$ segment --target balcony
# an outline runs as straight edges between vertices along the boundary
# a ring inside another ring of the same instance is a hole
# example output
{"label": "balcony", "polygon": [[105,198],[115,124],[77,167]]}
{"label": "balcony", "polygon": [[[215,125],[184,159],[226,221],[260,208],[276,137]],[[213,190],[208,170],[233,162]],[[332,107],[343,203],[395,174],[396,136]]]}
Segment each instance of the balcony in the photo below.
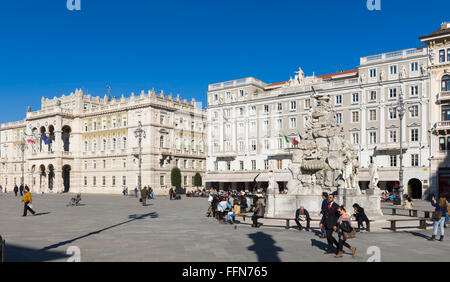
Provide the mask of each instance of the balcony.
{"label": "balcony", "polygon": [[235,158],[237,156],[237,152],[235,151],[220,151],[218,152],[214,152],[213,155],[214,157],[221,158]]}
{"label": "balcony", "polygon": [[435,127],[437,131],[444,131],[442,132],[441,133],[445,134],[447,133],[445,132],[450,130],[450,121],[440,121],[436,123]]}
{"label": "balcony", "polygon": [[283,156],[287,156],[292,155],[293,152],[289,151],[291,150],[283,149],[274,149],[276,150],[271,150],[267,152],[267,156],[272,157]]}
{"label": "balcony", "polygon": [[444,92],[440,92],[437,96],[438,103],[439,102],[446,101],[450,101],[450,91],[442,91]]}
{"label": "balcony", "polygon": [[[377,145],[376,148],[377,151],[399,151],[400,149],[400,145],[397,141],[397,143],[385,143]],[[403,143],[402,145],[402,149],[403,151],[408,149],[409,148],[409,144],[407,143]]]}

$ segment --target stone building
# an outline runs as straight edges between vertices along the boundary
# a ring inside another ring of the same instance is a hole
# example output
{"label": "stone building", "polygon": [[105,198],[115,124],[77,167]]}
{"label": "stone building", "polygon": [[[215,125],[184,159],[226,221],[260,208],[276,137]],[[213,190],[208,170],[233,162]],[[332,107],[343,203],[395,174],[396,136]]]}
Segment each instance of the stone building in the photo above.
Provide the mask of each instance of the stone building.
{"label": "stone building", "polygon": [[450,147],[450,22],[441,23],[441,28],[430,34],[419,39],[428,46],[428,50],[430,75],[430,94],[431,135],[431,187],[435,188],[435,192],[450,199],[450,160],[448,154]]}
{"label": "stone building", "polygon": [[[51,99],[42,98],[42,109],[34,112],[29,108],[25,120],[1,124],[1,137],[0,182],[10,190],[16,184],[21,185],[23,165],[24,181],[36,193],[59,193],[63,192],[86,193],[122,193],[124,187],[134,190],[138,182],[138,141],[134,133],[140,122],[147,136],[142,142],[142,185],[152,187],[158,195],[167,192],[171,186],[170,171],[177,165],[181,170],[183,187],[188,190],[193,189],[193,177],[198,171],[204,177],[205,163],[205,111],[200,108],[194,99],[190,102],[152,91],[135,96],[110,99],[108,95],[103,98],[83,94],[82,90],[77,90],[69,95]],[[23,143],[25,148],[23,155],[21,149]]]}
{"label": "stone building", "polygon": [[[269,171],[274,171],[276,181],[282,193],[292,174],[292,165],[293,143],[300,140],[305,131],[311,104],[311,95],[315,92],[330,96],[336,122],[343,125],[345,137],[357,151],[360,165],[357,181],[361,189],[367,189],[370,181],[369,167],[373,162],[377,163],[380,180],[379,187],[391,191],[399,185],[399,176],[400,130],[402,130],[403,140],[404,187],[413,198],[421,198],[429,186],[430,168],[430,142],[428,134],[430,127],[429,103],[430,99],[430,81],[428,71],[428,49],[423,47],[409,49],[379,54],[360,58],[360,66],[356,69],[325,75],[316,76],[311,70],[312,75],[306,76],[301,68],[287,81],[269,84],[263,82],[253,77],[212,84],[208,88],[207,122],[208,128],[207,186],[223,189],[251,189],[255,180],[267,188],[269,177]],[[407,110],[401,127],[398,113],[395,109],[401,94],[407,103]]]}

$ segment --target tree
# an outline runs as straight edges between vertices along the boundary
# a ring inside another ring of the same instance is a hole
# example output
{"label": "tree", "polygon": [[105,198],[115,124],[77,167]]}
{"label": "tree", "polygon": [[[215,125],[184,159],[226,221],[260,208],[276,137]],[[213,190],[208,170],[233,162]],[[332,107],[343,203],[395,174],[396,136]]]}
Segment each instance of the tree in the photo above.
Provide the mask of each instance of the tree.
{"label": "tree", "polygon": [[181,187],[181,178],[182,178],[180,169],[176,167],[172,169],[171,176],[171,182],[172,186],[177,187],[175,188]]}
{"label": "tree", "polygon": [[194,186],[199,187],[203,185],[202,177],[201,177],[200,173],[196,173],[194,177]]}

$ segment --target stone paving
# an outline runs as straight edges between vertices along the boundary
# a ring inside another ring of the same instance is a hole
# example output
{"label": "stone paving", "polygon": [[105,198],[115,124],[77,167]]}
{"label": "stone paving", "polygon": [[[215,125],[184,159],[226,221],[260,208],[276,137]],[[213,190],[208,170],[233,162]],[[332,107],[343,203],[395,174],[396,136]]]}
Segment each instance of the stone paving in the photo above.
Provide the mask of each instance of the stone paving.
{"label": "stone paving", "polygon": [[81,250],[81,261],[86,262],[210,262],[251,262],[280,261],[284,262],[321,261],[366,261],[373,255],[366,252],[371,245],[380,249],[381,261],[450,261],[450,243],[448,239],[443,242],[430,242],[425,239],[431,235],[431,230],[421,231],[410,229],[406,232],[395,233],[384,231],[358,234],[356,239],[348,241],[358,249],[356,259],[347,254],[341,259],[336,259],[331,255],[323,255],[327,240],[318,238],[314,233],[292,229],[287,231],[282,228],[284,222],[279,222],[280,227],[263,227],[257,230],[250,228],[247,224],[233,225],[218,224],[215,220],[205,217],[208,200],[196,198],[184,198],[180,201],[171,201],[164,197],[148,201],[148,206],[144,207],[138,203],[138,198],[108,195],[83,195],[82,207],[67,207],[72,195],[33,195],[33,206],[39,215],[35,216],[21,217],[23,207],[19,197],[15,198],[12,194],[0,194],[0,233],[7,241],[6,254],[7,261],[67,261],[70,256],[66,254],[69,247],[76,246]]}

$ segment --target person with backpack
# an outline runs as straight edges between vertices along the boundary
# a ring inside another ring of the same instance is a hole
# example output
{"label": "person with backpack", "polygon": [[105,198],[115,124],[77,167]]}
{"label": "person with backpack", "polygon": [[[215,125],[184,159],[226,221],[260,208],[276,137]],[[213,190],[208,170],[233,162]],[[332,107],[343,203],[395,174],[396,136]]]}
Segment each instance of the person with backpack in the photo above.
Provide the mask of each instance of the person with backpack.
{"label": "person with backpack", "polygon": [[446,215],[448,211],[447,205],[448,205],[445,197],[441,197],[439,200],[439,203],[437,203],[435,197],[433,196],[431,203],[434,208],[435,206],[435,211],[432,218],[434,222],[433,231],[432,237],[428,240],[433,241],[434,241],[437,235],[438,229],[439,226],[440,228],[440,237],[439,241],[443,241],[444,237],[444,226],[446,218]]}

